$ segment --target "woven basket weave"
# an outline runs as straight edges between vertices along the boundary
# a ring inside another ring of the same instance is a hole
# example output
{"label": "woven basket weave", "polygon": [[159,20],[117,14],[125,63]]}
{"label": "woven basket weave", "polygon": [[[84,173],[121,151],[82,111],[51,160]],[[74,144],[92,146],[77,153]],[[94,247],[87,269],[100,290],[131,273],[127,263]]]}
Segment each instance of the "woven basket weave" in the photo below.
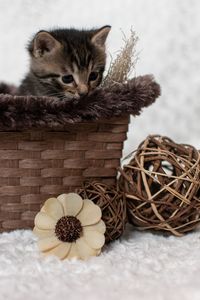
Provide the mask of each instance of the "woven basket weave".
{"label": "woven basket weave", "polygon": [[91,179],[97,179],[104,183],[111,184],[115,183],[116,175],[116,169],[119,165],[122,154],[123,144],[128,128],[129,116],[109,120],[96,122],[73,124],[68,124],[66,131],[34,130],[24,131],[0,132],[0,232],[21,228],[29,228],[33,226],[33,222],[35,215],[39,210],[41,205],[48,197],[57,195],[61,193],[72,191],[81,186],[84,180]]}

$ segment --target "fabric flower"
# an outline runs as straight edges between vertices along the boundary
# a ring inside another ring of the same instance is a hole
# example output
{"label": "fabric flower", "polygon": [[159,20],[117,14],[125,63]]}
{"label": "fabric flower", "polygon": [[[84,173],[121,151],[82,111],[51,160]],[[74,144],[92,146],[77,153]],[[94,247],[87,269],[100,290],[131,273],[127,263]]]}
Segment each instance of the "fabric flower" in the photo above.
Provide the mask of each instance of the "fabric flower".
{"label": "fabric flower", "polygon": [[61,194],[56,198],[51,198],[46,201],[40,211],[35,218],[35,226],[33,231],[38,237],[38,248],[46,255],[54,255],[62,259],[74,258],[85,259],[89,258],[91,256],[95,256],[99,255],[105,242],[105,237],[104,235],[106,228],[105,224],[101,219],[102,214],[101,209],[90,200],[86,199],[84,200],[76,193]]}

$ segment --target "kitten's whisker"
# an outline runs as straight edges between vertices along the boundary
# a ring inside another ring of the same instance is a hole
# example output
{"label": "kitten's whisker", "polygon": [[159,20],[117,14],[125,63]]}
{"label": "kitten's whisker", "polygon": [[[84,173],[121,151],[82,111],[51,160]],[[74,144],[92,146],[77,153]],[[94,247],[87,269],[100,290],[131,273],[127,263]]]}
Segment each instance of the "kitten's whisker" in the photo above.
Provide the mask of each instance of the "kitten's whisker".
{"label": "kitten's whisker", "polygon": [[57,97],[62,96],[63,96],[63,93],[61,92],[51,92],[51,90],[47,90],[47,91],[46,95],[50,97],[52,97],[56,96],[54,97],[59,96]]}
{"label": "kitten's whisker", "polygon": [[62,96],[62,93],[49,93],[47,92],[46,96],[51,97]]}
{"label": "kitten's whisker", "polygon": [[50,97],[58,97],[62,100],[67,99],[67,98],[64,94],[63,92],[51,92],[50,90],[48,91],[47,92],[47,96]]}

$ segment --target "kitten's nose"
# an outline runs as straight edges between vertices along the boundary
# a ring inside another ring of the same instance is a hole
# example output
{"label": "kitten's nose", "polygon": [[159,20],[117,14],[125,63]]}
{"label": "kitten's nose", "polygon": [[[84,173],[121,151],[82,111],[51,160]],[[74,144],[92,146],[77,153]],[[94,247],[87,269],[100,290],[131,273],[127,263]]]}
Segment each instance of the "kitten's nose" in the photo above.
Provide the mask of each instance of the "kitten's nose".
{"label": "kitten's nose", "polygon": [[81,92],[79,93],[78,93],[80,97],[83,97],[87,95],[89,93],[85,93]]}
{"label": "kitten's nose", "polygon": [[85,85],[83,85],[79,87],[78,92],[79,96],[82,97],[87,95],[88,93],[88,87]]}
{"label": "kitten's nose", "polygon": [[82,97],[87,95],[88,93],[89,92],[84,92],[80,91],[82,92],[78,92],[79,96]]}

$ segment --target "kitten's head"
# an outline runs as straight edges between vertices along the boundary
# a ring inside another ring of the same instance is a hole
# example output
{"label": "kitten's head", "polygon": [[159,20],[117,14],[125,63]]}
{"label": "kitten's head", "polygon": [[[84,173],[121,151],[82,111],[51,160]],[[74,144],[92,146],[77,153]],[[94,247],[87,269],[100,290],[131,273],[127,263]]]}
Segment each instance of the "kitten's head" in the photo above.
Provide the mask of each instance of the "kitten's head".
{"label": "kitten's head", "polygon": [[87,94],[94,89],[101,83],[106,61],[105,45],[106,39],[111,28],[110,26],[106,26],[95,30],[89,30],[61,29],[50,31],[41,31],[37,33],[31,42],[28,48],[31,58],[31,70],[48,92],[46,95],[71,98],[79,98]]}

